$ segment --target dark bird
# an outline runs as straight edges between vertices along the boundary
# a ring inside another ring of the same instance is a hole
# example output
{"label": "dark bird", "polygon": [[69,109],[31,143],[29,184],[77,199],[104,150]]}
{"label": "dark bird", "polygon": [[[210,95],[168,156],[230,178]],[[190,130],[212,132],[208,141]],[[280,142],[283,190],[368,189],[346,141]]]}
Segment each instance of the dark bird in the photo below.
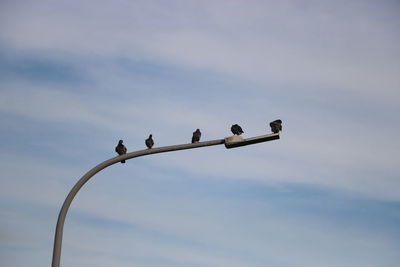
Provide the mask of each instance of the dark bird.
{"label": "dark bird", "polygon": [[270,123],[271,131],[274,133],[279,133],[279,131],[282,131],[282,122],[279,118],[278,120],[276,120]]}
{"label": "dark bird", "polygon": [[196,129],[195,133],[194,131],[193,134],[192,139],[192,143],[199,142],[201,137],[201,133],[199,129]]}
{"label": "dark bird", "polygon": [[[120,155],[126,154],[127,153],[127,149],[123,144],[123,140],[119,140],[118,144],[115,148],[115,151]],[[125,163],[125,160],[122,160],[121,163]]]}
{"label": "dark bird", "polygon": [[152,148],[154,144],[154,140],[152,138],[152,134],[150,134],[148,138],[145,140],[145,145],[146,143],[147,148],[151,149]]}
{"label": "dark bird", "polygon": [[238,124],[235,124],[231,126],[231,130],[234,135],[242,135],[240,134],[244,133],[242,129]]}

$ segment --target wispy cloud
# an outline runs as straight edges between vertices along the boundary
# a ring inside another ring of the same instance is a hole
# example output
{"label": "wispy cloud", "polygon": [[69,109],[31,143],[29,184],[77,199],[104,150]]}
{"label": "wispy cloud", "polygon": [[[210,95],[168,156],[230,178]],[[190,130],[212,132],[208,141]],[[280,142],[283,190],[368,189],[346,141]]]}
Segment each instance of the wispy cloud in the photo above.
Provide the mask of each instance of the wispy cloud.
{"label": "wispy cloud", "polygon": [[[29,2],[25,5],[18,5],[9,4],[8,8],[14,12],[5,13],[2,42],[23,49],[46,49],[107,56],[121,56],[157,60],[185,66],[227,73],[266,84],[284,82],[291,85],[302,84],[322,90],[323,87],[342,88],[395,104],[399,99],[397,88],[399,80],[396,70],[399,68],[397,43],[399,36],[392,34],[396,20],[392,23],[394,14],[389,5],[378,7],[371,2],[363,5],[355,2],[345,10],[339,5],[332,5],[317,3],[299,6],[292,3],[254,3],[250,4],[240,1],[222,5],[218,3],[194,4],[171,3],[171,8],[156,2],[151,3],[120,1],[116,2],[106,8],[91,2],[79,5],[79,9],[72,8],[74,4],[61,3],[38,6]],[[183,12],[171,12],[177,4]],[[15,20],[15,14],[25,18],[23,21]],[[207,18],[206,22],[199,22],[199,18]],[[43,33],[47,34],[42,38],[36,38]],[[384,15],[389,17],[382,19]]]}

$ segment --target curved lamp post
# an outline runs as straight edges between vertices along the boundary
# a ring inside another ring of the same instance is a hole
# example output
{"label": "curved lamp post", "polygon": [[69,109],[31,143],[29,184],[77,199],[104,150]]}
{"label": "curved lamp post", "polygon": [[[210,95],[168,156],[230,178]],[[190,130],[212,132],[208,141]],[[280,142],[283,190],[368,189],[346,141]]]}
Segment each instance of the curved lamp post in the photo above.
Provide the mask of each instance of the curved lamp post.
{"label": "curved lamp post", "polygon": [[187,144],[175,145],[136,151],[112,158],[99,164],[90,170],[76,183],[67,196],[63,204],[58,217],[55,234],[52,263],[52,267],[59,267],[60,263],[61,249],[63,233],[63,229],[66,216],[68,210],[74,197],[86,182],[97,173],[109,166],[124,160],[147,155],[159,153],[175,151],[196,148],[224,144],[227,149],[231,148],[279,139],[279,133],[264,135],[246,139],[239,136],[234,136],[223,139]]}

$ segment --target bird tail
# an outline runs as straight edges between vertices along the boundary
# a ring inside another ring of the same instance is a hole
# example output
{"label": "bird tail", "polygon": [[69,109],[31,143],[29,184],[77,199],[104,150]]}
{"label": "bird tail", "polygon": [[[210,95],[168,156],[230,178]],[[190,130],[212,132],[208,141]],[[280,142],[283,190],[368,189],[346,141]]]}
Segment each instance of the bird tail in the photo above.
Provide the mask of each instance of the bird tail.
{"label": "bird tail", "polygon": [[125,160],[122,160],[121,163],[125,163]]}

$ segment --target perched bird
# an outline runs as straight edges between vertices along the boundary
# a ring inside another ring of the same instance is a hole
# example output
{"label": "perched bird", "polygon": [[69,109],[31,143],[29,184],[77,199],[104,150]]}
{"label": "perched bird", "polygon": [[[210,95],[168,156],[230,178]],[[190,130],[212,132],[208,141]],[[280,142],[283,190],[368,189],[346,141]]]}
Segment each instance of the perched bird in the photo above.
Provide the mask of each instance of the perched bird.
{"label": "perched bird", "polygon": [[193,134],[192,139],[192,143],[199,142],[201,137],[201,133],[199,129],[196,129],[195,133],[194,131]]}
{"label": "perched bird", "polygon": [[[126,154],[127,153],[127,149],[123,144],[123,140],[119,140],[118,144],[115,148],[115,151],[120,155]],[[125,160],[122,160],[121,163],[125,163]]]}
{"label": "perched bird", "polygon": [[238,124],[235,124],[231,126],[231,130],[234,135],[242,135],[240,134],[244,133],[242,129]]}
{"label": "perched bird", "polygon": [[270,123],[271,131],[274,133],[279,133],[279,131],[282,131],[282,122],[279,118],[278,120],[276,120]]}
{"label": "perched bird", "polygon": [[151,149],[152,148],[154,144],[154,140],[152,138],[152,134],[150,134],[148,138],[145,140],[145,145],[146,143],[147,148]]}

